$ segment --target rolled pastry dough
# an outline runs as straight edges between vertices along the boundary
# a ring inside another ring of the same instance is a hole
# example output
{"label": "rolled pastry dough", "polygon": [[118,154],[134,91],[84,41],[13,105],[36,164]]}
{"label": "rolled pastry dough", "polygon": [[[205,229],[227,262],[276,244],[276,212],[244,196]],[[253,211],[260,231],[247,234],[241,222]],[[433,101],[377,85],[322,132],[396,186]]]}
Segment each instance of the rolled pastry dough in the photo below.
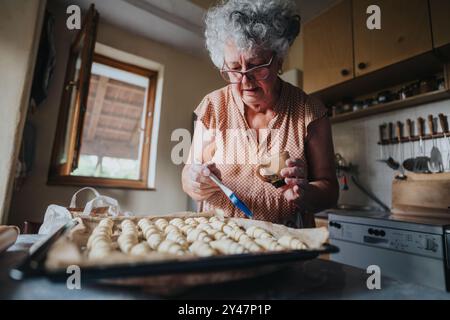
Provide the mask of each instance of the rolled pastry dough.
{"label": "rolled pastry dough", "polygon": [[308,247],[301,241],[297,238],[293,237],[289,235],[285,235],[278,239],[278,243],[284,247],[288,249],[300,250],[305,249]]}
{"label": "rolled pastry dough", "polygon": [[113,226],[114,226],[114,222],[109,218],[105,218],[107,219],[102,219],[93,231],[91,235],[88,240],[87,247],[89,251],[88,258],[103,258],[109,255],[112,250],[112,243],[111,239]]}
{"label": "rolled pastry dough", "polygon": [[198,225],[198,223],[195,219],[194,221],[194,218],[187,218],[184,220],[185,224],[190,224],[188,225],[194,226]]}
{"label": "rolled pastry dough", "polygon": [[209,244],[202,241],[195,241],[190,245],[189,250],[193,253],[198,256],[205,257],[212,256],[218,253],[209,245]]}
{"label": "rolled pastry dough", "polygon": [[203,223],[205,224],[209,223],[209,221],[206,217],[197,217],[193,219],[199,223]]}
{"label": "rolled pastry dough", "polygon": [[186,237],[188,242],[193,242],[198,241],[209,242],[212,240],[205,231],[204,231],[200,229],[193,229],[188,232]]}
{"label": "rolled pastry dough", "polygon": [[169,224],[173,225],[179,228],[183,227],[185,224],[184,220],[180,218],[174,218],[169,221]]}
{"label": "rolled pastry dough", "polygon": [[286,250],[281,246],[280,246],[276,240],[269,238],[256,238],[254,241],[265,249],[269,251],[279,251]]}
{"label": "rolled pastry dough", "polygon": [[129,253],[132,248],[137,244],[138,244],[138,231],[135,225],[132,221],[127,219],[127,220],[122,221],[121,225],[122,231],[122,232],[117,240],[118,245],[122,252],[127,253]]}
{"label": "rolled pastry dough", "polygon": [[159,230],[152,222],[147,219],[141,219],[138,223],[139,227],[140,227],[147,242],[152,249],[155,250],[157,249],[159,245],[162,241],[163,240]]}
{"label": "rolled pastry dough", "polygon": [[160,231],[164,232],[165,229],[169,224],[166,219],[162,218],[161,218],[157,220],[156,219],[155,224]]}
{"label": "rolled pastry dough", "polygon": [[158,251],[161,252],[173,254],[178,255],[184,255],[184,251],[180,245],[170,240],[166,239],[167,240],[162,241],[158,248]]}
{"label": "rolled pastry dough", "polygon": [[140,255],[144,255],[152,251],[151,250],[151,249],[147,242],[140,242],[140,243],[134,246],[133,247],[130,252],[131,255],[140,256]]}
{"label": "rolled pastry dough", "polygon": [[253,238],[261,238],[263,239],[268,238],[273,239],[274,237],[267,231],[261,228],[254,226],[250,226],[246,231],[247,235],[248,235]]}
{"label": "rolled pastry dough", "polygon": [[225,225],[223,228],[223,231],[227,236],[236,241],[239,242],[242,237],[248,237],[245,232],[238,227],[233,227],[229,225]]}
{"label": "rolled pastry dough", "polygon": [[166,236],[166,239],[171,240],[177,243],[182,246],[188,245],[185,237],[178,231],[171,231],[173,232],[169,232]]}
{"label": "rolled pastry dough", "polygon": [[221,239],[223,240],[218,240],[210,242],[210,246],[224,254],[241,254],[246,252],[246,249],[240,244],[230,239]]}

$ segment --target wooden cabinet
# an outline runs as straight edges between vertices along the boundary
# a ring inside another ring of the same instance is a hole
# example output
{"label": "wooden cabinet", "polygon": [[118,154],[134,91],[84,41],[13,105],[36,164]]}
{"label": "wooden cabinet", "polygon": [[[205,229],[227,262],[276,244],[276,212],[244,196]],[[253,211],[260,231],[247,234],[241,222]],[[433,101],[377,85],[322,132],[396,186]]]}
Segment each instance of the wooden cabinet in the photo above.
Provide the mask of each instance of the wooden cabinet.
{"label": "wooden cabinet", "polygon": [[433,37],[435,49],[450,43],[450,0],[430,0],[431,19],[432,23]]}
{"label": "wooden cabinet", "polygon": [[315,92],[351,79],[354,77],[353,61],[353,47],[351,9],[351,0],[344,0],[326,12],[315,19],[304,25],[304,90],[308,93]]}
{"label": "wooden cabinet", "polygon": [[[356,77],[382,68],[432,50],[432,42],[430,21],[429,17],[428,0],[355,0],[353,3],[353,21],[355,68]],[[381,30],[368,30],[366,23],[369,16],[366,12],[369,5],[378,5],[381,9]],[[444,0],[434,0],[439,2]]]}

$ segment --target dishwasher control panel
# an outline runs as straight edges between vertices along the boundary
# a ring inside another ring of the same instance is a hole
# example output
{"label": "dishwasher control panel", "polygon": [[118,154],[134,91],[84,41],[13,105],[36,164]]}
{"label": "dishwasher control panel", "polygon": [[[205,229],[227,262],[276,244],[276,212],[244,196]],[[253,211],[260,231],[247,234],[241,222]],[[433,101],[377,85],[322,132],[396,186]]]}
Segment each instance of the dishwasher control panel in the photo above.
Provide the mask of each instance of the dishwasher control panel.
{"label": "dishwasher control panel", "polygon": [[399,229],[379,226],[368,224],[360,224],[330,219],[329,226],[330,238],[345,241],[351,242],[409,253],[441,259],[443,258],[443,237],[439,235]]}

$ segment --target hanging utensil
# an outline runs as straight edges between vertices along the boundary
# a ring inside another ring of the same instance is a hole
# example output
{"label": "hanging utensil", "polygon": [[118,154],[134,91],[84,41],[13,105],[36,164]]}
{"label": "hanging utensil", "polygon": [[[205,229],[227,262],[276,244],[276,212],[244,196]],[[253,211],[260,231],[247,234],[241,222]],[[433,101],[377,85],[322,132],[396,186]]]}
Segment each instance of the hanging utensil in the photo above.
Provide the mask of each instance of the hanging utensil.
{"label": "hanging utensil", "polygon": [[385,136],[385,132],[387,125],[385,124],[383,124],[379,126],[379,137],[380,147],[379,149],[380,153],[380,157],[377,161],[381,162],[385,162],[384,147]]}
{"label": "hanging utensil", "polygon": [[[396,170],[399,168],[399,164],[392,158],[389,143],[391,143],[393,139],[393,124],[389,122],[389,136],[387,141],[385,138],[385,131],[388,125],[384,124],[383,124],[379,126],[380,144],[380,153],[381,159],[377,160],[378,162],[382,162],[387,164],[388,166],[394,170]],[[386,160],[385,154],[385,150],[384,146],[386,142],[388,150],[389,156]]]}
{"label": "hanging utensil", "polygon": [[446,140],[447,144],[447,171],[450,171],[450,135],[449,130],[448,121],[447,117],[443,114],[442,113],[438,115],[440,122],[441,127],[444,135],[444,139]]}
{"label": "hanging utensil", "polygon": [[433,173],[438,173],[443,172],[443,165],[442,156],[440,150],[437,148],[434,137],[435,137],[436,133],[433,116],[429,114],[428,119],[428,123],[431,136],[432,140],[433,146],[430,153],[429,170]]}
{"label": "hanging utensil", "polygon": [[[400,166],[400,164],[393,159],[392,154],[392,145],[390,145],[389,152],[389,157],[386,162],[389,167],[394,170],[398,170]],[[394,126],[392,122],[391,121],[388,125],[388,135],[389,143],[392,143],[394,140]]]}
{"label": "hanging utensil", "polygon": [[405,169],[412,172],[414,171],[415,163],[415,144],[413,140],[414,135],[412,123],[411,119],[407,119],[406,122],[406,129],[408,136],[410,147],[410,158],[404,160],[402,164]]}
{"label": "hanging utensil", "polygon": [[405,174],[405,169],[403,165],[404,159],[404,146],[402,141],[403,137],[403,123],[399,121],[397,121],[396,126],[396,134],[398,142],[398,146],[400,150],[399,168],[400,174],[395,178],[400,180],[404,180],[407,178]]}
{"label": "hanging utensil", "polygon": [[421,117],[420,116],[417,120],[419,139],[419,153],[422,155],[415,158],[414,166],[414,170],[413,171],[417,173],[429,173],[429,166],[430,158],[425,156],[425,147],[424,143],[423,138],[425,134],[425,120]]}

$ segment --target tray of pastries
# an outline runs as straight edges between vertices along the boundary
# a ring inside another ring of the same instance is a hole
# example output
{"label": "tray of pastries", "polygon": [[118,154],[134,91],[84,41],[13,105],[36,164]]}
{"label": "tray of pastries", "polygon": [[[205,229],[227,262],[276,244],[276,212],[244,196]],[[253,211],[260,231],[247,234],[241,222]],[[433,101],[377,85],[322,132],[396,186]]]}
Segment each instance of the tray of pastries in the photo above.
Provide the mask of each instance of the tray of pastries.
{"label": "tray of pastries", "polygon": [[51,279],[65,281],[68,275],[66,271],[68,266],[78,265],[82,271],[83,280],[93,279],[122,284],[155,284],[158,278],[162,284],[185,282],[189,284],[230,280],[257,274],[297,261],[315,258],[321,254],[338,252],[337,247],[327,244],[328,234],[327,228],[303,229],[295,229],[262,221],[225,217],[212,213],[191,213],[187,212],[161,216],[139,217],[112,217],[104,216],[90,217],[74,216],[73,220],[61,228],[33,251],[23,263],[11,271],[11,276],[16,279],[38,276],[45,276]]}

